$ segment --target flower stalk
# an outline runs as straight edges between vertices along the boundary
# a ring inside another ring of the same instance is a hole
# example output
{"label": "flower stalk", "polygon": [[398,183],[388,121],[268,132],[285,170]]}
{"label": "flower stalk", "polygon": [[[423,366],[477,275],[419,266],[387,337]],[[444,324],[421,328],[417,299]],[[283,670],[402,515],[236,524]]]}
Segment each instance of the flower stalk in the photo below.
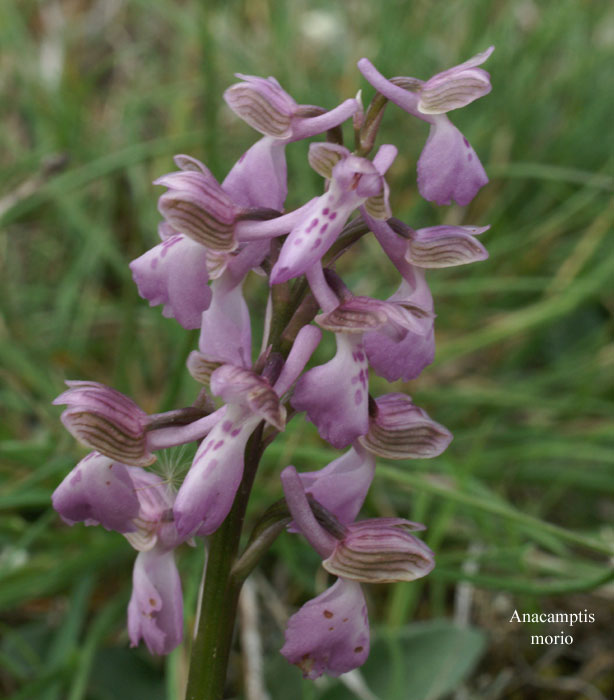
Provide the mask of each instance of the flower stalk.
{"label": "flower stalk", "polygon": [[186,700],[221,700],[223,695],[240,591],[244,579],[232,574],[239,547],[246,509],[262,452],[261,440],[263,422],[249,439],[246,449],[245,471],[231,509],[226,519],[214,534],[210,537],[200,614],[190,657],[190,667],[186,691]]}

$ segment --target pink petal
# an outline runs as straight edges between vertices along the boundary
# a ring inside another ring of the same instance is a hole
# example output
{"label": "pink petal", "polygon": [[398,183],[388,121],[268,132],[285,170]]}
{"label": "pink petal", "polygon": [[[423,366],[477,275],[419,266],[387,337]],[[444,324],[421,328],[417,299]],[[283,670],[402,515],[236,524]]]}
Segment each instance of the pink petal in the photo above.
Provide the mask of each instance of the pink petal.
{"label": "pink petal", "polygon": [[369,630],[366,605],[360,585],[355,582],[339,579],[333,586],[317,597],[309,601],[289,619],[285,634],[286,640],[281,652],[289,662],[298,666],[302,670],[304,678],[315,679],[325,673],[336,676],[361,666],[367,659],[369,651]]}
{"label": "pink petal", "polygon": [[161,551],[157,548],[150,551],[139,553],[135,562],[133,576],[133,590],[128,609],[128,629],[132,646],[137,646],[140,640],[144,640],[150,652],[156,654],[167,654],[180,644],[183,638],[183,604],[180,578],[175,564],[173,551]]}

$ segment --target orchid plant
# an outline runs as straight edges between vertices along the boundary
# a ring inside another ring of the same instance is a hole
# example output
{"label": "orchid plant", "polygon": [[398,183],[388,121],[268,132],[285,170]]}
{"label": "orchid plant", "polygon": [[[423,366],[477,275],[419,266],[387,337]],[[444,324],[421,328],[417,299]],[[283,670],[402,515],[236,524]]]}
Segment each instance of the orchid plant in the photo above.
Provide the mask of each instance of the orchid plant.
{"label": "orchid plant", "polygon": [[[357,68],[377,92],[365,110],[359,94],[331,110],[296,103],[274,78],[243,76],[223,94],[230,109],[262,135],[219,183],[203,163],[188,155],[175,156],[177,169],[154,182],[166,188],[159,200],[161,242],[129,265],[140,295],[187,329],[200,329],[199,347],[188,356],[187,369],[201,388],[194,405],[150,416],[129,398],[111,388],[92,381],[72,381],[54,403],[67,406],[61,420],[76,439],[93,450],[66,477],[53,494],[53,505],[65,522],[99,526],[122,533],[137,552],[127,628],[133,646],[143,640],[152,654],[167,654],[184,640],[182,589],[173,551],[203,537],[207,556],[187,690],[190,700],[218,700],[222,697],[239,593],[243,582],[282,530],[306,538],[336,582],[289,618],[282,654],[312,680],[324,673],[336,676],[361,666],[369,654],[369,624],[361,584],[416,580],[432,571],[435,555],[414,533],[425,526],[399,518],[357,519],[375,474],[377,457],[399,460],[436,457],[446,449],[453,435],[401,392],[374,397],[369,392],[369,370],[391,382],[415,379],[434,359],[434,308],[424,271],[483,260],[488,254],[476,237],[489,227],[447,225],[415,229],[392,216],[385,174],[398,154],[395,145],[382,144],[370,158],[388,101],[431,126],[417,168],[419,193],[429,202],[466,205],[488,180],[476,153],[446,114],[490,92],[489,74],[479,67],[491,55],[492,48],[425,81],[407,77],[386,78],[364,57]],[[258,518],[249,539],[242,536],[245,513],[262,453],[301,411],[315,425],[321,438],[343,453],[320,471],[299,471],[288,465],[279,476],[284,496]],[[336,260],[371,232],[400,275],[398,290],[386,300],[354,295],[336,272]],[[323,179],[323,193],[292,211],[283,210],[287,194],[286,145],[326,133],[326,139],[310,143],[308,163]],[[177,491],[149,469],[161,449],[198,441],[192,465]],[[270,285],[261,350],[254,353],[249,305],[242,286],[251,271],[265,277]],[[324,364],[305,369],[324,332],[335,334],[336,354]],[[344,146],[341,124],[353,120],[354,151]]]}

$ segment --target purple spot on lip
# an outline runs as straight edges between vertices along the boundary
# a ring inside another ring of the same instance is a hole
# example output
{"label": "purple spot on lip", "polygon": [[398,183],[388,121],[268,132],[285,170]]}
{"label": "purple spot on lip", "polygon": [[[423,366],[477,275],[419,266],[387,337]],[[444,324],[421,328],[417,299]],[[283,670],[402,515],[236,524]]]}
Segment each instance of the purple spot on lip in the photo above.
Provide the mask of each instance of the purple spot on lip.
{"label": "purple spot on lip", "polygon": [[310,223],[306,230],[308,232],[310,232],[318,224],[319,220],[318,218],[314,218]]}
{"label": "purple spot on lip", "polygon": [[331,212],[329,218],[331,221],[335,219],[337,215],[337,212]]}
{"label": "purple spot on lip", "polygon": [[231,421],[227,420],[222,424],[222,430],[223,428],[224,432],[230,432],[233,426],[233,424]]}
{"label": "purple spot on lip", "polygon": [[354,400],[355,405],[359,405],[362,401],[362,391],[360,390],[355,391]]}
{"label": "purple spot on lip", "polygon": [[155,269],[157,267],[158,263],[158,259],[157,257],[153,259],[150,264],[151,269]]}
{"label": "purple spot on lip", "polygon": [[[218,463],[218,459],[213,459],[209,461],[208,468],[212,469],[216,467]],[[206,479],[210,477],[209,476],[208,473],[204,472],[202,477]]]}
{"label": "purple spot on lip", "polygon": [[231,436],[234,437],[238,436],[241,431],[241,428],[237,428],[231,432]]}
{"label": "purple spot on lip", "polygon": [[322,213],[324,214],[322,215],[328,215],[330,210],[329,210],[328,206],[327,208],[324,208]]}
{"label": "purple spot on lip", "polygon": [[80,482],[82,478],[82,474],[80,470],[78,470],[70,480],[70,482],[69,482],[71,486],[74,486]]}
{"label": "purple spot on lip", "polygon": [[313,250],[315,249],[321,244],[322,240],[319,238],[315,240],[311,248]]}
{"label": "purple spot on lip", "polygon": [[200,459],[205,456],[208,451],[209,451],[213,444],[213,443],[210,439],[205,446],[203,451],[199,458]]}
{"label": "purple spot on lip", "polygon": [[302,244],[303,239],[302,238],[298,238],[294,241],[294,245],[297,246]]}
{"label": "purple spot on lip", "polygon": [[365,359],[364,353],[360,351],[359,350],[356,354],[356,358],[359,362],[363,362]]}
{"label": "purple spot on lip", "polygon": [[468,161],[472,161],[472,154],[470,153],[467,154],[467,159]]}
{"label": "purple spot on lip", "polygon": [[224,440],[219,440],[215,445],[213,449],[215,451],[219,449],[223,446],[224,442]]}
{"label": "purple spot on lip", "polygon": [[466,137],[463,137],[463,141],[466,147],[469,148],[470,148],[470,145]]}
{"label": "purple spot on lip", "polygon": [[320,234],[324,234],[326,230],[328,227],[328,223],[325,223],[320,229]]}
{"label": "purple spot on lip", "polygon": [[180,242],[182,239],[180,235],[173,235],[162,242],[161,247],[161,257],[164,257],[166,254],[168,249],[174,245]]}

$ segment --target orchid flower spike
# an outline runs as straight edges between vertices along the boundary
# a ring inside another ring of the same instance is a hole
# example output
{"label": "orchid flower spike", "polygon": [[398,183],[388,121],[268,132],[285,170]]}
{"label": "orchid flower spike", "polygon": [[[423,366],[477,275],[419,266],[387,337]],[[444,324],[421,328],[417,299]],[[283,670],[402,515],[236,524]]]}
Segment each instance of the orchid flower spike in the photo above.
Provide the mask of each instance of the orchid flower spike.
{"label": "orchid flower spike", "polygon": [[[281,653],[308,678],[346,673],[363,665],[369,653],[370,631],[362,583],[414,581],[434,569],[434,554],[416,534],[424,525],[395,517],[357,520],[375,475],[376,459],[433,459],[448,447],[453,435],[404,394],[393,392],[374,398],[369,394],[369,369],[390,382],[414,380],[435,357],[434,306],[425,271],[483,260],[489,255],[478,238],[489,226],[438,225],[415,229],[392,217],[386,176],[397,155],[397,146],[383,143],[371,157],[388,100],[429,125],[429,135],[417,164],[419,192],[438,204],[468,204],[488,179],[475,152],[447,115],[491,92],[490,77],[482,67],[492,48],[427,80],[385,77],[364,57],[357,66],[378,93],[364,110],[360,94],[331,109],[299,104],[272,78],[244,75],[223,94],[228,107],[261,135],[219,181],[196,157],[175,155],[176,169],[153,183],[167,188],[159,198],[159,243],[129,264],[139,295],[186,329],[199,330],[198,345],[187,357],[187,369],[202,386],[192,405],[150,415],[124,394],[97,382],[73,381],[53,403],[65,406],[60,419],[74,437],[94,451],[79,462],[52,493],[53,506],[67,524],[98,525],[122,534],[136,552],[128,612],[128,634],[133,647],[143,640],[152,654],[169,654],[183,639],[183,599],[174,550],[194,536],[207,537],[221,528],[208,553],[196,638],[221,685],[230,647],[234,610],[214,611],[224,588],[232,593],[283,529],[305,538],[319,556],[324,570],[337,580],[290,616]],[[245,548],[239,554],[245,508],[264,449],[298,412],[304,412],[325,442],[345,451],[321,469],[299,473],[292,465],[280,472],[284,499],[271,505],[257,521]],[[397,290],[385,300],[353,294],[336,271],[339,258],[371,231],[398,274]],[[309,144],[308,163],[322,178],[321,194],[285,212],[288,189],[285,146],[326,132],[326,140]],[[194,460],[177,491],[148,468],[160,449],[198,441]],[[336,354],[304,371],[325,330],[335,335]],[[264,297],[254,297],[264,313],[263,329],[256,328],[247,296],[259,276],[265,278]],[[343,146],[342,123],[352,119],[356,152]]]}

